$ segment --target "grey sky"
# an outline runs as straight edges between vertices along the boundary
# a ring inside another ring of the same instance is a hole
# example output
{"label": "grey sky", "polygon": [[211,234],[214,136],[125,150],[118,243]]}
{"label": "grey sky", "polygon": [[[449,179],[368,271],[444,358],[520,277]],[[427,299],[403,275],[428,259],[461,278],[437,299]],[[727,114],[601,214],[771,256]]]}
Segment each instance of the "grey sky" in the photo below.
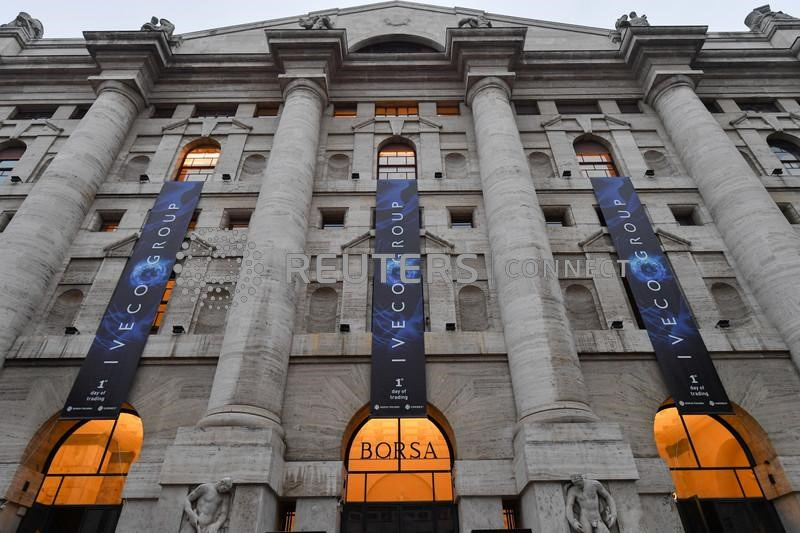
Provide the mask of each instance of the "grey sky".
{"label": "grey sky", "polygon": [[[342,0],[305,0],[290,2],[231,0],[169,0],[137,0],[121,2],[113,0],[80,0],[72,2],[61,0],[5,0],[0,7],[0,23],[13,19],[19,11],[26,11],[43,22],[45,29],[45,37],[80,37],[83,30],[109,30],[136,29],[153,15],[171,20],[176,26],[176,32],[181,33],[303,14],[309,11],[366,4],[371,2]],[[631,10],[646,14],[651,23],[659,25],[708,25],[711,31],[742,31],[747,29],[743,23],[745,16],[755,7],[762,5],[763,0],[633,0],[629,1],[543,0],[457,0],[458,5],[503,14],[551,21],[610,28],[618,16]],[[800,7],[795,1],[782,0],[771,4],[774,10],[782,10],[800,17]],[[433,0],[424,3],[452,7],[455,3]]]}

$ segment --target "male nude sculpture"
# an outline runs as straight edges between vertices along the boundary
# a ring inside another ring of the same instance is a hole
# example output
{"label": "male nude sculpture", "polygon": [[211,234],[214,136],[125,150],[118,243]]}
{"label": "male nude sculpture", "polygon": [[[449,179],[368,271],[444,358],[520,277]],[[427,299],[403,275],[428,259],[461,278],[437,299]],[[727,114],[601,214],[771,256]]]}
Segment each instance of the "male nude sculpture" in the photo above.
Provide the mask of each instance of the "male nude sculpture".
{"label": "male nude sculpture", "polygon": [[[599,481],[588,479],[583,474],[578,474],[571,477],[572,484],[567,491],[566,508],[568,522],[574,530],[583,533],[609,533],[616,520],[616,508],[612,497]],[[601,513],[600,499],[605,500],[605,513]],[[575,517],[574,508],[576,501],[579,507],[579,516]]]}
{"label": "male nude sculpture", "polygon": [[184,504],[185,517],[183,521],[180,533],[218,533],[228,517],[230,502],[229,494],[232,487],[232,482],[230,478],[225,478],[215,483],[204,483],[193,490],[187,497]]}

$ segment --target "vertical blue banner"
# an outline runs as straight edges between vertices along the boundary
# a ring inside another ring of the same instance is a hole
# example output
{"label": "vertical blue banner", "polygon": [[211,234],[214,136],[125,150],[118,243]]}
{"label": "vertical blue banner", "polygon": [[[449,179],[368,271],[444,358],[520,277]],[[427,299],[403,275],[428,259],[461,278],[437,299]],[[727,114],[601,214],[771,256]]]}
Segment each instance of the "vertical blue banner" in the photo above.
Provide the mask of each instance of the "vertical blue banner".
{"label": "vertical blue banner", "polygon": [[[426,416],[426,379],[425,368],[423,291],[420,267],[419,205],[416,180],[410,179],[382,180],[377,181],[375,247],[376,257],[374,261],[371,376],[371,415],[378,417]],[[405,282],[402,275],[400,254],[416,254],[415,258],[405,258]]]}
{"label": "vertical blue banner", "polygon": [[113,419],[117,417],[123,404],[126,400],[161,299],[202,190],[203,182],[166,182],[151,210],[136,244],[117,285],[64,407],[60,418],[73,419]]}
{"label": "vertical blue banner", "polygon": [[731,414],[732,410],[726,393],[678,283],[629,178],[590,178],[595,193],[620,260],[627,260],[626,277],[649,336],[668,389],[679,411],[683,414]]}

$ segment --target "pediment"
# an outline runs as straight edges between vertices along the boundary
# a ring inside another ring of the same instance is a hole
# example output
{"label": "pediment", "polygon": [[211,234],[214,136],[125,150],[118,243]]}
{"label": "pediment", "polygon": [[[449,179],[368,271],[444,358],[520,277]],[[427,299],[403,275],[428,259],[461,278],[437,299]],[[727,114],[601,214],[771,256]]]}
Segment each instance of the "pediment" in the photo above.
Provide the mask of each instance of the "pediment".
{"label": "pediment", "polygon": [[[351,52],[374,42],[405,40],[422,44],[439,51],[445,51],[447,28],[456,28],[462,18],[481,15],[489,19],[494,27],[528,27],[524,50],[616,50],[619,45],[611,41],[609,28],[597,28],[496,14],[468,8],[435,6],[398,1],[393,1],[339,9],[334,8],[312,12],[311,15],[323,15],[328,17],[336,29],[345,29],[348,48]],[[266,29],[300,29],[298,19],[308,14],[299,12],[297,16],[182,34],[182,45],[175,51],[176,55],[193,54],[245,53],[262,54],[267,50]],[[614,20],[604,21],[611,25]]]}

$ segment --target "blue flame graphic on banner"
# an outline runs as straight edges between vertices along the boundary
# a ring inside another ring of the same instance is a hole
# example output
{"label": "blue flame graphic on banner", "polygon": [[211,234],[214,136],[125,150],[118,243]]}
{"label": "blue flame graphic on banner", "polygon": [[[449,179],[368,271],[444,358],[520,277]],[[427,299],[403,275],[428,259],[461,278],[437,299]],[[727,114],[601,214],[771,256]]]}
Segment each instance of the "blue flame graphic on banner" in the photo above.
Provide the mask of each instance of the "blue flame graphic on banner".
{"label": "blue flame graphic on banner", "polygon": [[[372,335],[371,393],[371,414],[379,417],[426,416],[426,387],[424,341],[424,319],[422,285],[419,254],[420,250],[418,197],[415,180],[381,180],[377,182],[375,246],[376,254],[389,254],[383,260],[376,258],[374,263]],[[417,254],[405,259],[405,283],[401,275],[401,262],[399,254]],[[385,282],[380,278],[382,264],[385,269]]]}
{"label": "blue flame graphic on banner", "polygon": [[683,414],[722,414],[733,413],[728,398],[682,292],[629,178],[590,178],[593,188],[620,259],[627,260],[626,276],[637,306],[651,341],[665,381],[679,411]]}
{"label": "blue flame graphic on banner", "polygon": [[202,190],[203,182],[166,182],[152,208],[132,253],[120,278],[62,412],[61,418],[76,419],[113,419],[117,417],[131,387],[139,361],[148,337],[161,299]]}

